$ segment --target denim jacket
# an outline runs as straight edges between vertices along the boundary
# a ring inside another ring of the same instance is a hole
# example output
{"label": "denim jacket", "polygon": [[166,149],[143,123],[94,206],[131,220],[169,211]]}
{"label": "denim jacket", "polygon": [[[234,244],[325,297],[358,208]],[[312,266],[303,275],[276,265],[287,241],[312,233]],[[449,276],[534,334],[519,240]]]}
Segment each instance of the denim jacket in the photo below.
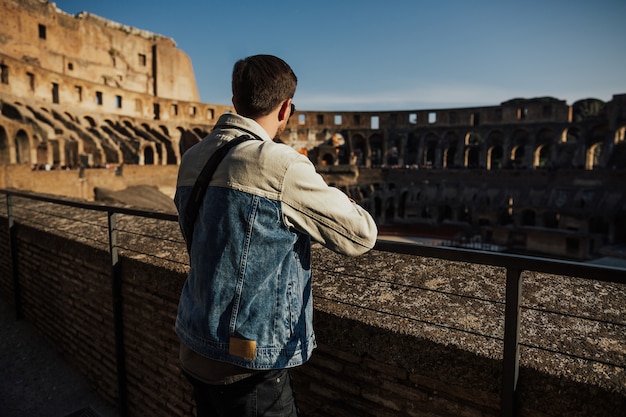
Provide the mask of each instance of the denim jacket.
{"label": "denim jacket", "polygon": [[376,226],[371,216],[338,189],[327,186],[310,161],[290,147],[273,141],[255,121],[233,114],[223,114],[212,133],[185,153],[180,166],[175,199],[181,224],[184,220],[186,204],[195,180],[209,156],[223,143],[250,132],[259,140],[246,141],[232,149],[219,165],[207,190],[195,225],[190,256],[190,271],[181,293],[175,329],[182,342],[194,351],[207,358],[251,369],[273,369],[297,366],[308,360],[315,346],[315,338],[312,323],[313,306],[311,282],[310,252],[311,238],[338,253],[355,256],[373,248],[377,234]]}

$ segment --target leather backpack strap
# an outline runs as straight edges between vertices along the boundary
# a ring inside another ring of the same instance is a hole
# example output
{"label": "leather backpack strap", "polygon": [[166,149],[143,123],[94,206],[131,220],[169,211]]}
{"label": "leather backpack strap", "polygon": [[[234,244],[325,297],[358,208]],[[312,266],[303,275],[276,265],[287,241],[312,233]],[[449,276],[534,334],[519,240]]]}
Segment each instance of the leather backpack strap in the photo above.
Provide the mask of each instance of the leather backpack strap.
{"label": "leather backpack strap", "polygon": [[190,198],[185,209],[184,236],[186,240],[188,252],[190,255],[194,227],[198,214],[208,186],[217,167],[226,154],[235,146],[247,140],[258,139],[250,136],[244,135],[231,140],[226,144],[216,150],[208,160],[200,173],[193,187]]}

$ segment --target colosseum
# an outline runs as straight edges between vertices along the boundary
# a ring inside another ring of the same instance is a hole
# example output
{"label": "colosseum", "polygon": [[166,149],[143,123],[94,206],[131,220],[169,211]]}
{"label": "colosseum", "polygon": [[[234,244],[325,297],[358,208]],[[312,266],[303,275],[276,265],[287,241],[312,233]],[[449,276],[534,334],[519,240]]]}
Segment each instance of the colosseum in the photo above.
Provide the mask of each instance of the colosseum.
{"label": "colosseum", "polygon": [[[626,178],[626,94],[615,94],[609,102],[591,98],[569,104],[555,97],[515,98],[493,106],[480,107],[369,112],[298,111],[281,139],[310,158],[327,181],[344,190],[374,215],[383,233],[429,236],[442,244],[462,245],[479,244],[492,249],[532,253],[575,259],[607,257],[626,258],[626,200],[623,189]],[[0,186],[97,200],[99,190],[110,197],[127,187],[147,184],[167,193],[173,189],[182,149],[206,136],[221,113],[235,111],[230,105],[200,102],[191,59],[168,37],[120,24],[86,12],[70,15],[46,0],[0,0],[3,21],[0,25]]]}

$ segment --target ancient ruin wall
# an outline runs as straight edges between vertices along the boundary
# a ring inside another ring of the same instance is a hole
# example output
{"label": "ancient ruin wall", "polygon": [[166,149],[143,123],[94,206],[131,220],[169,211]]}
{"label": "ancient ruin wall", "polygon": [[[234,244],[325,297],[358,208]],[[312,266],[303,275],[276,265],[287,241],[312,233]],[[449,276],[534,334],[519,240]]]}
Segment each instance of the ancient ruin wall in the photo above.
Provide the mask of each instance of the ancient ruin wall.
{"label": "ancient ruin wall", "polygon": [[[171,99],[198,102],[199,98],[192,65],[188,56],[177,48],[173,40],[164,36],[122,25],[84,12],[73,16],[58,9],[54,3],[36,0],[2,0],[3,19],[0,25],[0,38],[2,42],[2,53],[9,57],[36,65],[41,70],[72,78],[78,81],[96,82],[123,90]],[[25,90],[24,95],[30,95],[31,91]]]}

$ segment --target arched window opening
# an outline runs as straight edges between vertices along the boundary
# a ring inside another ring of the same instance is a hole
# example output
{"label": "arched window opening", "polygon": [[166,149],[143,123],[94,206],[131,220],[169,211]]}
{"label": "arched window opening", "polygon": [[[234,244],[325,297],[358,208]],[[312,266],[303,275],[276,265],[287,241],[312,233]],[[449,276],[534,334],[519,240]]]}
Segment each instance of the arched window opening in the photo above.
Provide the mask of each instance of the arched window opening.
{"label": "arched window opening", "polygon": [[407,141],[404,161],[406,165],[412,166],[418,164],[418,160],[419,142],[418,138],[413,134],[410,134]]}
{"label": "arched window opening", "polygon": [[585,169],[588,170],[592,170],[600,165],[600,159],[602,148],[602,143],[596,143],[591,146],[587,152],[586,156],[586,160]]}
{"label": "arched window opening", "polygon": [[5,165],[11,163],[8,137],[5,129],[0,125],[0,165]]}
{"label": "arched window opening", "polygon": [[374,135],[369,139],[370,144],[371,154],[371,166],[379,166],[383,164],[383,156],[384,152],[383,145],[383,138],[379,135]]}
{"label": "arched window opening", "polygon": [[539,145],[535,151],[533,162],[533,168],[548,168],[550,164],[550,145]]}
{"label": "arched window opening", "polygon": [[524,146],[520,145],[518,145],[513,148],[511,152],[511,158],[512,166],[515,168],[522,168],[524,164]]}
{"label": "arched window opening", "polygon": [[503,150],[501,145],[497,145],[492,147],[488,151],[488,160],[487,169],[502,169],[504,165],[503,162]]}
{"label": "arched window opening", "polygon": [[155,158],[154,151],[151,146],[146,146],[143,151],[144,155],[144,165],[153,165],[155,162]]}
{"label": "arched window opening", "polygon": [[466,149],[465,158],[465,166],[471,169],[480,167],[479,166],[479,152],[478,148],[471,146],[473,147],[469,147]]}
{"label": "arched window opening", "polygon": [[366,142],[364,136],[356,135],[351,138],[352,150],[352,160],[353,164],[358,166],[362,166],[366,165],[367,149]]}
{"label": "arched window opening", "polygon": [[30,151],[30,142],[28,136],[25,131],[19,130],[15,138],[16,163],[21,164],[31,164]]}

